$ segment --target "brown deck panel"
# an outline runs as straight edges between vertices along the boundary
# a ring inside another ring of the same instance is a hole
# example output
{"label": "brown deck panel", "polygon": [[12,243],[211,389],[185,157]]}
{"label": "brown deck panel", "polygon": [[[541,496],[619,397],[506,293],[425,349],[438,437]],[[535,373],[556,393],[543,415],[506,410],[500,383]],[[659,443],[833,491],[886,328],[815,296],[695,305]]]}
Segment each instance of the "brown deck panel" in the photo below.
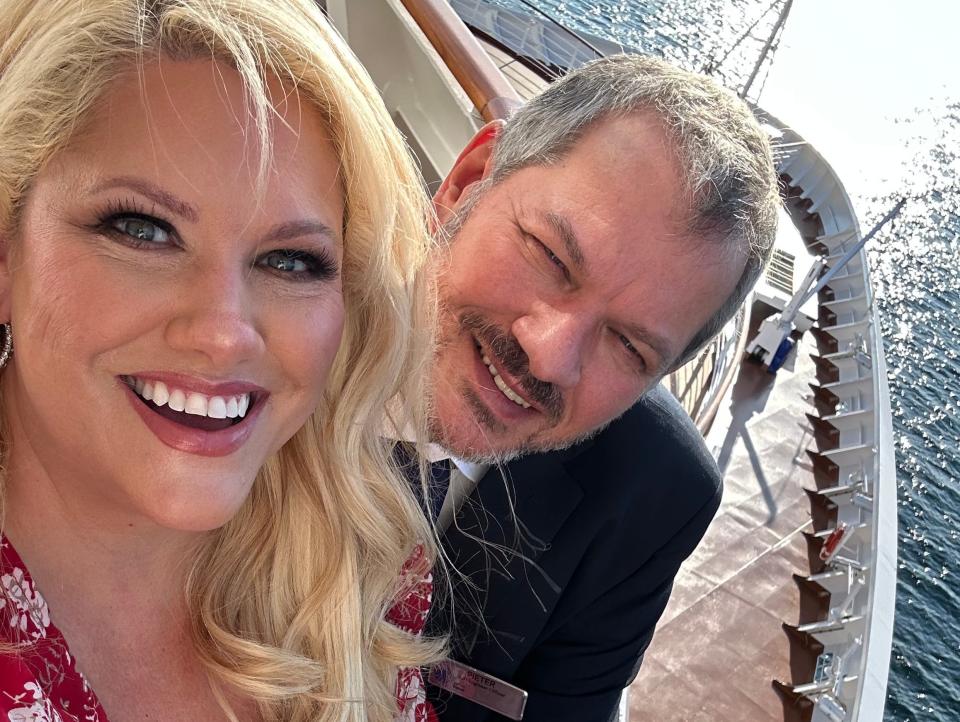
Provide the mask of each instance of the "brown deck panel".
{"label": "brown deck panel", "polygon": [[780,722],[800,719],[793,710],[786,709],[771,684],[774,678],[791,681],[791,652],[781,622],[799,622],[801,593],[791,574],[810,574],[807,547],[801,532],[811,530],[810,503],[802,487],[816,488],[809,459],[804,451],[814,440],[803,428],[804,413],[812,409],[807,383],[815,376],[814,364],[807,354],[815,349],[811,338],[801,339],[794,372],[781,371],[775,380],[758,365],[745,364],[735,385],[732,405],[717,422],[730,427],[726,437],[717,440],[725,476],[725,490],[721,509],[700,546],[683,566],[676,580],[674,592],[629,697],[631,722],[686,722],[695,721]]}
{"label": "brown deck panel", "polygon": [[481,37],[479,41],[490,57],[522,98],[527,101],[542,90],[548,84],[545,80],[521,62],[516,60],[498,47]]}

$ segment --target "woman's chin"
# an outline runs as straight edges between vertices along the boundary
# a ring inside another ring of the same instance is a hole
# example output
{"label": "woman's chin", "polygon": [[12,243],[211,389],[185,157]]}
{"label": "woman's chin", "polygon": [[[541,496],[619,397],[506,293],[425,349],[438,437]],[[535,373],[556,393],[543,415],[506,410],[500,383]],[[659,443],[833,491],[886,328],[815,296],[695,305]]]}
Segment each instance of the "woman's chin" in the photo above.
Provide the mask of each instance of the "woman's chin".
{"label": "woman's chin", "polygon": [[158,527],[174,531],[202,533],[218,529],[233,519],[243,505],[249,492],[249,487],[245,488],[241,494],[235,487],[228,489],[196,489],[188,494],[175,493],[147,504],[142,509],[143,516]]}

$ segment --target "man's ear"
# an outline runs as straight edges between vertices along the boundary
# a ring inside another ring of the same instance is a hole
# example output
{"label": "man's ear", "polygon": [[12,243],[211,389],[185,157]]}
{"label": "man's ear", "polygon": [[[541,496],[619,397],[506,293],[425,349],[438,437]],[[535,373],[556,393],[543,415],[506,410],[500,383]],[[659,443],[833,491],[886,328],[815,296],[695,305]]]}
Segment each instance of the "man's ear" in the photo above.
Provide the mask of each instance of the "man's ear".
{"label": "man's ear", "polygon": [[484,125],[475,135],[461,152],[447,176],[441,184],[433,198],[435,210],[438,219],[442,224],[451,217],[459,204],[465,197],[465,191],[472,185],[484,179],[490,171],[490,163],[498,136],[505,124],[503,120],[494,120]]}

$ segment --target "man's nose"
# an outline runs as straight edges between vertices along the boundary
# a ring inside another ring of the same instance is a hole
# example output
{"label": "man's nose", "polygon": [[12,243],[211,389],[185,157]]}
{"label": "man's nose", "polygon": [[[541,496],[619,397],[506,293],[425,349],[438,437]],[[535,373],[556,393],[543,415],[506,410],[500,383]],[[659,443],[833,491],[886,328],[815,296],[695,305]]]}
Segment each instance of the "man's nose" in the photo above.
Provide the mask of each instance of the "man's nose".
{"label": "man's nose", "polygon": [[184,280],[180,297],[174,303],[175,311],[166,326],[166,340],[172,349],[196,357],[200,366],[208,366],[212,372],[229,371],[241,363],[252,359],[264,351],[264,341],[256,322],[256,307],[249,288],[251,269],[237,268],[227,269],[223,263],[216,266],[199,267]]}
{"label": "man's nose", "polygon": [[538,379],[555,385],[562,389],[570,389],[580,382],[585,348],[589,335],[590,321],[583,315],[541,303],[532,308],[530,312],[514,321],[511,330],[528,357],[530,372]]}

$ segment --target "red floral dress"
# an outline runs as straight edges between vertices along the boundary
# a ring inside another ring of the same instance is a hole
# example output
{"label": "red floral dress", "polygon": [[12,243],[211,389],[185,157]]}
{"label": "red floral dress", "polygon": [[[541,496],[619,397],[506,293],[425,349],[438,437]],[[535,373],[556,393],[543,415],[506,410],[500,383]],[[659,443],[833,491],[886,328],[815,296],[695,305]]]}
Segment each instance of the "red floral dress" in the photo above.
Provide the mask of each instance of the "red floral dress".
{"label": "red floral dress", "polygon": [[[423,547],[418,545],[403,566],[401,574],[403,587],[405,591],[404,598],[387,613],[387,620],[401,629],[419,636],[423,631],[432,601],[433,582],[429,562],[425,556]],[[435,710],[427,700],[423,677],[420,668],[406,668],[399,671],[397,693],[399,712],[396,722],[438,722]]]}
{"label": "red floral dress", "polygon": [[[16,647],[18,652],[0,654],[0,721],[9,722],[107,722],[108,718],[92,689],[78,669],[63,636],[52,622],[47,604],[35,587],[25,565],[5,536],[0,537],[0,643]],[[432,595],[432,580],[429,571],[410,577],[427,564],[419,547],[404,566],[403,575],[413,579],[408,596],[387,615],[391,622],[414,635],[422,632]],[[435,714],[426,699],[420,669],[404,669],[399,672],[397,691],[398,710],[397,722],[436,722]]]}

